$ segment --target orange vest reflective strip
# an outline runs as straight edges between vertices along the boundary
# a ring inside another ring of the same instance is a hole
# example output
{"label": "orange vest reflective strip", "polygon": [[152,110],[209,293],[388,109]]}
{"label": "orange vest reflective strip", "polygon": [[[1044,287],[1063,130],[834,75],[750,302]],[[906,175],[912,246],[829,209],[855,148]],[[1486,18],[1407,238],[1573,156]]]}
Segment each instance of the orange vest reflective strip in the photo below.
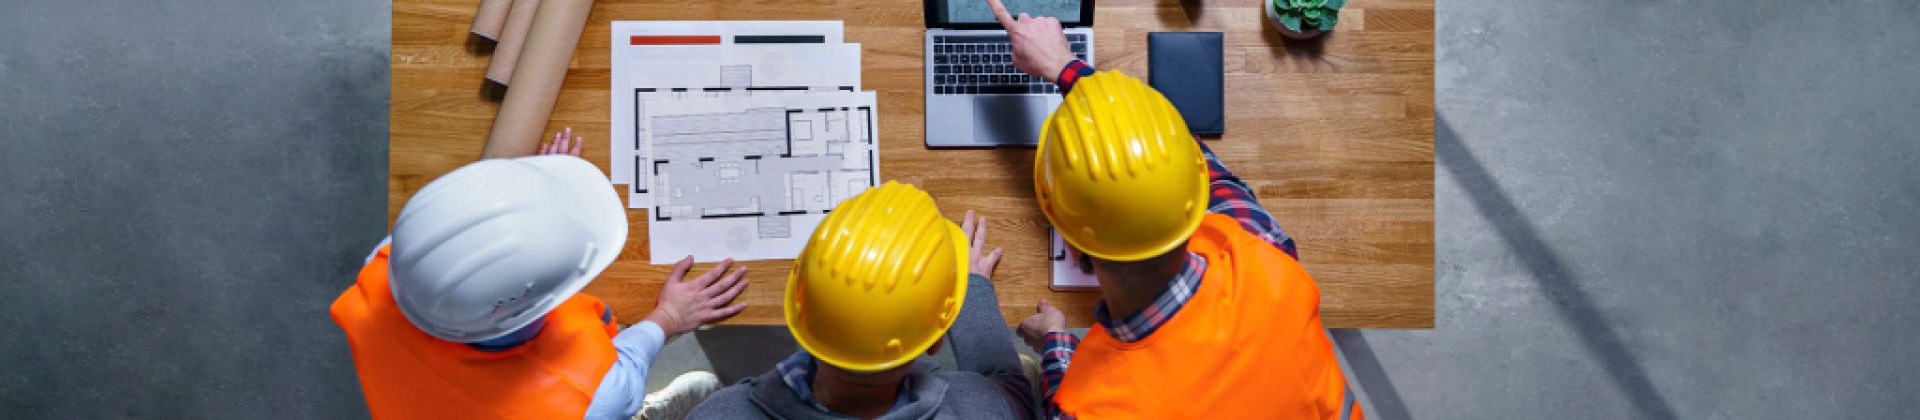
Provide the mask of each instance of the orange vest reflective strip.
{"label": "orange vest reflective strip", "polygon": [[1132,343],[1119,342],[1100,326],[1094,326],[1076,350],[1055,399],[1063,412],[1081,419],[1136,418],[1175,419],[1198,418],[1318,419],[1361,418],[1358,405],[1353,403],[1330,338],[1318,317],[1320,295],[1316,283],[1292,257],[1244,230],[1237,221],[1225,215],[1208,214],[1186,248],[1208,260],[1201,287],[1175,315],[1145,339]]}
{"label": "orange vest reflective strip", "polygon": [[502,352],[484,352],[464,344],[437,339],[417,329],[397,308],[388,284],[388,248],[383,246],[360,272],[357,283],[340,296],[331,307],[332,318],[346,332],[366,400],[374,419],[517,419],[582,418],[603,375],[617,358],[610,338],[618,331],[610,317],[602,320],[607,308],[597,299],[578,293],[548,314],[544,328],[531,341]]}

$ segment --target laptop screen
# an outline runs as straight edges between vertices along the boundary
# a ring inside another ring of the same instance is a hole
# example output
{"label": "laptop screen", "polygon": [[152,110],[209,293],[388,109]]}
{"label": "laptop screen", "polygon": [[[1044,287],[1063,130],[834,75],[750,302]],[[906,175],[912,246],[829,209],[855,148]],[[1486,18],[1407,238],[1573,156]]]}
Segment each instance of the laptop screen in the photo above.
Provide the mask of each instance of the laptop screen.
{"label": "laptop screen", "polygon": [[[986,0],[924,0],[926,4],[926,15],[929,27],[959,29],[1000,29],[999,24]],[[1010,13],[1016,16],[1023,12],[1035,17],[1044,16],[1058,18],[1064,27],[1082,27],[1091,25],[1093,0],[1001,0]]]}

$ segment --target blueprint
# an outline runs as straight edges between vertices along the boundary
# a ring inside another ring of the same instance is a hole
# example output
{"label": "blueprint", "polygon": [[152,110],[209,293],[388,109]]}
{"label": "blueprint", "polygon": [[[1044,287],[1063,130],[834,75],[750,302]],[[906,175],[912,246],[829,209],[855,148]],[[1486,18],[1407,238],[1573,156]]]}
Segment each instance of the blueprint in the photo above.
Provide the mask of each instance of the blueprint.
{"label": "blueprint", "polygon": [[646,210],[650,262],[668,265],[689,254],[701,262],[722,260],[789,259],[797,255],[816,226],[841,201],[877,184],[877,112],[875,94],[861,91],[861,45],[844,43],[840,21],[618,21],[612,24],[610,171],[612,184],[624,184],[630,208]]}
{"label": "blueprint", "polygon": [[611,92],[610,174],[614,184],[629,184],[630,208],[650,208],[649,195],[644,192],[645,181],[633,179],[644,158],[644,147],[634,129],[639,112],[635,88],[651,89],[677,98],[699,95],[718,96],[712,88],[795,87],[859,87],[858,45],[842,46],[843,23],[836,21],[614,21],[611,32]]}
{"label": "blueprint", "polygon": [[[807,44],[803,45],[743,45],[703,48],[656,48],[636,53],[628,79],[631,85],[624,110],[615,109],[616,115],[624,115],[632,123],[623,123],[616,117],[614,135],[621,140],[612,152],[616,162],[611,168],[622,177],[614,183],[628,183],[629,207],[651,208],[650,181],[644,163],[653,159],[653,153],[637,123],[649,112],[646,102],[667,99],[704,99],[803,94],[814,92],[856,92],[860,87],[860,44]],[[644,63],[676,63],[672,65],[648,65]]]}
{"label": "blueprint", "polygon": [[689,254],[698,261],[772,259],[791,259],[803,248],[811,232],[838,203],[878,183],[878,164],[876,99],[873,92],[822,91],[774,95],[710,95],[688,93],[681,97],[658,97],[639,104],[648,111],[641,117],[638,130],[653,150],[644,170],[653,202],[648,220],[651,263],[668,265]]}

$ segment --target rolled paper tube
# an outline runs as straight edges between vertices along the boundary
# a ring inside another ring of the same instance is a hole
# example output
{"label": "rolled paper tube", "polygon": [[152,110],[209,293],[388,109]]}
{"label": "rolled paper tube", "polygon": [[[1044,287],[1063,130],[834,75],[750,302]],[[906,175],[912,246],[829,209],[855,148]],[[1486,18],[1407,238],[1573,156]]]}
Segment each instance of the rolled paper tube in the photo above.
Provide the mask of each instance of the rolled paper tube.
{"label": "rolled paper tube", "polygon": [[525,43],[535,20],[542,0],[513,0],[511,6],[499,35],[497,44],[485,75],[488,80],[504,85],[508,85],[520,56],[525,48]]}
{"label": "rolled paper tube", "polygon": [[497,42],[499,34],[502,30],[514,0],[482,0],[477,10],[470,32]]}
{"label": "rolled paper tube", "polygon": [[[483,151],[483,158],[524,156],[534,153],[538,142],[542,136],[593,4],[593,0],[542,0],[511,78],[511,82]],[[516,4],[526,0],[516,0]]]}

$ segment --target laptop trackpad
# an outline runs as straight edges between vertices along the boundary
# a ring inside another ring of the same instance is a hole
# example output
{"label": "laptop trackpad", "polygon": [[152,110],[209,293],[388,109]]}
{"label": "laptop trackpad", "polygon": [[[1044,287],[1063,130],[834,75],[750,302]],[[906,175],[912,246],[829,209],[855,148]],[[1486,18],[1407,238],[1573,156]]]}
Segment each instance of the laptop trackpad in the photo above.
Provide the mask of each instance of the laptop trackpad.
{"label": "laptop trackpad", "polygon": [[997,145],[1037,145],[1042,123],[1050,111],[1046,97],[1035,95],[994,95],[974,97],[975,143]]}

